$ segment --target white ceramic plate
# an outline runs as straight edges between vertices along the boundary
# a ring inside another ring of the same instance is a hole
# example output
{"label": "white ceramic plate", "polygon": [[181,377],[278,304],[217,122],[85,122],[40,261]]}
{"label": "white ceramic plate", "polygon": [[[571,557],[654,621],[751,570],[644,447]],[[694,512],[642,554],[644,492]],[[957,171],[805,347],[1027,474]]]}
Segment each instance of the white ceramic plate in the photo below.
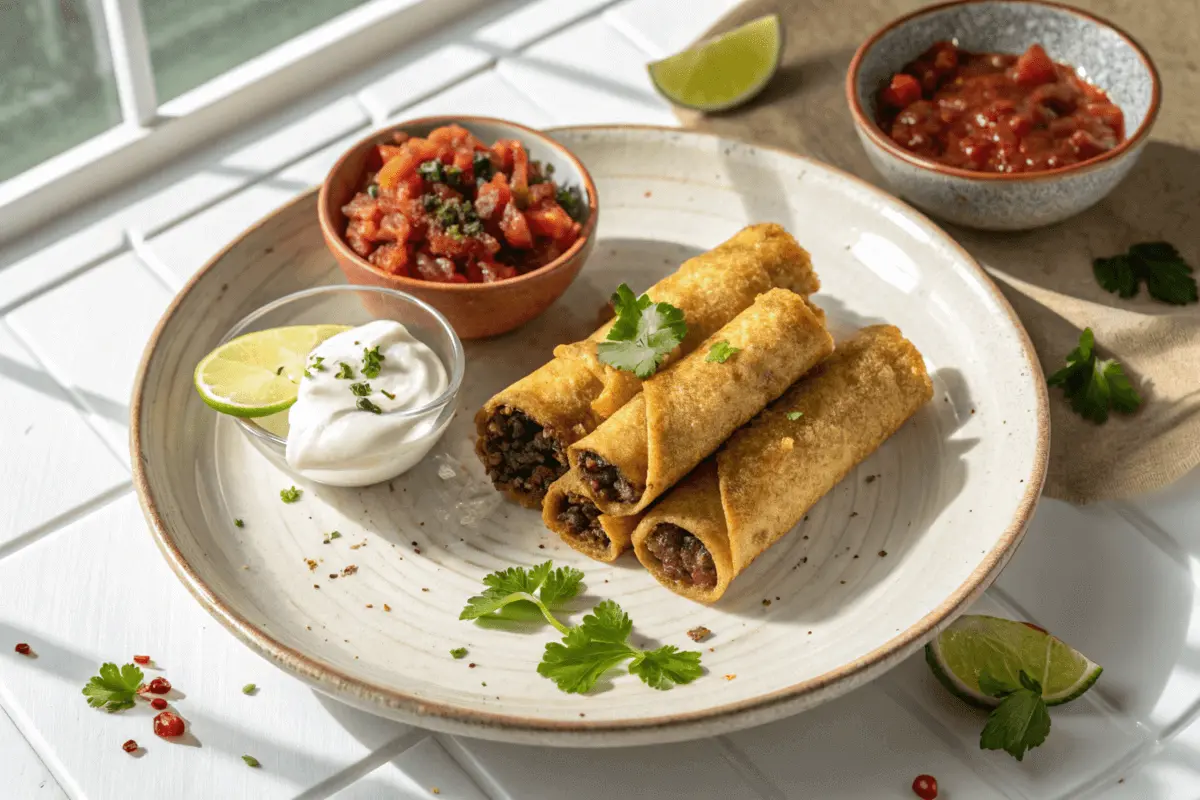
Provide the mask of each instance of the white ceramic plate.
{"label": "white ceramic plate", "polygon": [[[323,691],[363,709],[432,728],[509,741],[595,746],[661,742],[716,734],[796,713],[869,681],[911,653],[983,591],[1013,553],[1032,511],[1044,476],[1048,435],[1044,380],[1026,336],[1006,302],[967,254],[927,219],[882,192],[829,167],[785,153],[675,130],[625,127],[565,129],[554,134],[586,163],[598,185],[601,207],[598,247],[576,283],[545,315],[512,335],[467,345],[468,367],[458,415],[430,459],[393,483],[356,491],[303,484],[264,457],[232,422],[205,408],[191,387],[192,367],[238,319],[265,303],[303,287],[341,280],[316,224],[315,193],[304,196],[251,229],[195,276],[169,309],[149,345],[133,400],[133,444],[137,487],[156,539],[180,578],[213,615],[253,648]],[[555,344],[582,338],[594,327],[597,310],[620,281],[644,289],[693,254],[758,221],[780,221],[810,250],[825,288],[816,297],[839,334],[878,320],[896,324],[923,352],[936,385],[934,401],[818,504],[801,524],[739,578],[715,608],[690,603],[659,586],[630,555],[614,566],[591,562],[546,533],[536,513],[499,500],[472,452],[473,413],[490,395],[546,360]],[[617,599],[634,620],[636,641],[694,647],[684,632],[701,624],[714,633],[702,646],[706,674],[691,685],[656,692],[628,674],[615,674],[591,696],[566,695],[535,672],[549,628],[514,631],[457,621],[458,613],[488,571],[546,560],[575,565],[586,573],[586,594],[574,605],[573,621],[602,598]],[[306,490],[301,502],[281,504],[278,490],[294,483]],[[327,576],[351,563],[358,573],[332,581]],[[343,538],[324,546],[322,535],[336,528]],[[459,662],[447,651],[462,646],[470,653]]]}

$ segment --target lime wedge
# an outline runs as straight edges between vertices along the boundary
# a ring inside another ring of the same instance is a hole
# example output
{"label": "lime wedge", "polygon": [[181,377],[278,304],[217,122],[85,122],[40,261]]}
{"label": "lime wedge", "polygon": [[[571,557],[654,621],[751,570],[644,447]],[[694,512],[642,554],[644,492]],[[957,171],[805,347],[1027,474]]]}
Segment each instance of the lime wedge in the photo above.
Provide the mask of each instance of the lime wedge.
{"label": "lime wedge", "polygon": [[1020,686],[1019,674],[1022,670],[1042,684],[1045,704],[1054,705],[1065,703],[1082,695],[1095,683],[1102,671],[1101,667],[1053,636],[1028,624],[990,616],[968,615],[961,617],[925,647],[926,659],[937,678],[954,694],[973,705],[988,708],[997,706],[1001,699],[984,694],[979,687],[979,676],[985,672],[1009,685]]}
{"label": "lime wedge", "polygon": [[297,398],[298,384],[304,372],[309,353],[319,344],[333,335],[348,330],[349,326],[327,324],[283,327],[249,333],[225,343],[209,354],[198,364],[194,373],[194,384],[205,403],[219,412],[241,417],[260,417],[278,413],[290,407]]}
{"label": "lime wedge", "polygon": [[680,53],[648,65],[649,74],[657,90],[674,104],[702,111],[719,111],[734,107],[750,99],[762,90],[777,70],[783,49],[783,33],[778,17],[773,14],[759,18],[721,36],[702,42]]}

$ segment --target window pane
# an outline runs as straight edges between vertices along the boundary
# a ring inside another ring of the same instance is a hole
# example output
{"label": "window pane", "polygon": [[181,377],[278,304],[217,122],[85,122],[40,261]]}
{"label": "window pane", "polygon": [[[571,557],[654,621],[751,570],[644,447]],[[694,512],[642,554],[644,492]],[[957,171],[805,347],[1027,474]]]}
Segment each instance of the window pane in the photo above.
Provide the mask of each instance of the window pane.
{"label": "window pane", "polygon": [[116,125],[121,120],[99,0],[0,0],[0,182],[5,180]]}
{"label": "window pane", "polygon": [[174,0],[142,0],[143,15],[148,34],[159,102],[164,103],[248,60],[369,0]]}

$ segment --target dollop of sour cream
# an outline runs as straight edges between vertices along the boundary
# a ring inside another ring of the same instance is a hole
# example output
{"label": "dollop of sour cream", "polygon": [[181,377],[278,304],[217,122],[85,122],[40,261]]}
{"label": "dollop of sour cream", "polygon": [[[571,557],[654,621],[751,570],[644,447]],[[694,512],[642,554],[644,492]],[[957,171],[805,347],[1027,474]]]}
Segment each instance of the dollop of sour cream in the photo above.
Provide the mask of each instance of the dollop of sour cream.
{"label": "dollop of sour cream", "polygon": [[289,409],[289,428],[286,444],[286,461],[292,469],[316,482],[339,486],[364,486],[386,480],[405,472],[421,460],[440,436],[448,419],[439,420],[439,408],[417,416],[401,413],[424,407],[443,393],[448,385],[446,369],[433,350],[412,336],[404,325],[390,320],[378,320],[335,335],[318,345],[308,356],[306,375],[300,382],[297,402]]}

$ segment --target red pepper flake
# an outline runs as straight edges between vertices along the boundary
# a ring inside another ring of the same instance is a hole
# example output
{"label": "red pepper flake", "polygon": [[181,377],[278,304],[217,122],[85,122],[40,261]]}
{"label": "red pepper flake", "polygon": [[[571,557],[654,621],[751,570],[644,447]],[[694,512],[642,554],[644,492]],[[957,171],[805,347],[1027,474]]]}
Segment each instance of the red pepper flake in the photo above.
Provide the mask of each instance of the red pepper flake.
{"label": "red pepper flake", "polygon": [[155,697],[150,702],[151,707],[156,710],[162,710],[166,709],[168,705],[166,700],[160,697]]}
{"label": "red pepper flake", "polygon": [[468,664],[469,669],[470,668],[474,668],[476,667],[476,663],[472,662]]}
{"label": "red pepper flake", "polygon": [[167,679],[160,677],[156,677],[148,684],[148,689],[151,693],[158,694],[167,694],[172,688],[170,683]]}
{"label": "red pepper flake", "polygon": [[917,776],[912,783],[912,791],[922,800],[935,800],[938,796],[938,788],[936,778],[930,775],[923,774]]}
{"label": "red pepper flake", "polygon": [[170,711],[164,711],[155,716],[153,723],[153,729],[155,734],[164,738],[171,738],[181,736],[185,730],[185,724],[182,718]]}
{"label": "red pepper flake", "polygon": [[139,746],[137,742],[133,739],[129,739],[123,743],[122,748],[125,752],[129,753],[133,753],[137,750]]}
{"label": "red pepper flake", "polygon": [[687,631],[687,636],[695,642],[700,642],[708,638],[711,634],[711,630],[703,626],[699,626]]}
{"label": "red pepper flake", "polygon": [[18,653],[24,655],[29,655],[31,652],[31,648],[29,644],[21,642],[23,643],[17,643],[14,649]]}
{"label": "red pepper flake", "polygon": [[414,547],[413,552],[416,554],[421,554],[422,550],[418,547]]}
{"label": "red pepper flake", "polygon": [[150,656],[146,655],[133,655],[133,661],[138,664],[143,665],[149,664],[151,660]]}
{"label": "red pepper flake", "polygon": [[349,576],[354,574],[358,571],[358,567],[352,564],[345,567],[342,571],[342,576]]}

